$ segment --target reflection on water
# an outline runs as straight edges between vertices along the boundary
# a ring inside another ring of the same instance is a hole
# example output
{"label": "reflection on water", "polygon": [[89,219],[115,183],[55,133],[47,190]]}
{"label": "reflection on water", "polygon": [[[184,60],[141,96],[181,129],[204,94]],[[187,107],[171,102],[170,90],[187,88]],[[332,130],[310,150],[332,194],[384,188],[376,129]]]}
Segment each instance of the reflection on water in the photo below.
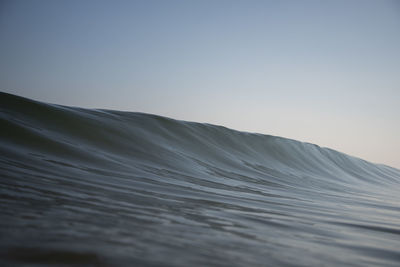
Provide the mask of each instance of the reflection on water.
{"label": "reflection on water", "polygon": [[72,108],[45,104],[2,93],[0,103],[0,200],[1,212],[0,229],[1,265],[28,264],[70,264],[104,266],[124,265],[153,266],[286,266],[334,265],[359,266],[398,266],[400,262],[400,199],[399,195],[400,171],[383,165],[377,165],[325,148],[277,137],[238,132],[217,126],[179,121],[147,114]]}

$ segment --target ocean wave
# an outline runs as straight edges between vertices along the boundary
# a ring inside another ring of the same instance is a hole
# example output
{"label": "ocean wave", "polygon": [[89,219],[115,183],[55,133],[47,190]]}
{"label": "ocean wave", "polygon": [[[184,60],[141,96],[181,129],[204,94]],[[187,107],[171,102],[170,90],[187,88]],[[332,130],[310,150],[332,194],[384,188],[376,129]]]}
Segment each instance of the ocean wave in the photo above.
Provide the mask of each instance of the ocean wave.
{"label": "ocean wave", "polygon": [[399,198],[400,171],[384,165],[375,164],[327,148],[274,136],[242,132],[215,125],[181,121],[150,114],[77,108],[43,103],[1,92],[0,105],[0,163],[1,228],[0,246],[3,250],[0,264],[38,264],[57,263],[64,264],[166,266],[212,265],[237,266],[293,265],[297,266],[346,264],[355,266],[399,264],[400,231]]}

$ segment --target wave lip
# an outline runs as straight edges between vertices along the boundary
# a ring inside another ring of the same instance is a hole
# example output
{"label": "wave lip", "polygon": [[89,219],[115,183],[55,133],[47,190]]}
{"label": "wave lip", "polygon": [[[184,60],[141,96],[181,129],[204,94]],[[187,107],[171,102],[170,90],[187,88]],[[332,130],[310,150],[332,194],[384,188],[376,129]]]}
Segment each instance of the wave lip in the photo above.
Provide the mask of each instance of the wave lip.
{"label": "wave lip", "polygon": [[[375,164],[329,149],[280,137],[240,132],[220,126],[182,121],[149,114],[106,110],[94,110],[47,104],[1,92],[0,105],[0,135],[0,189],[2,214],[0,246],[9,253],[4,258],[6,264],[19,261],[15,251],[40,251],[42,255],[59,255],[63,251],[69,255],[79,255],[95,262],[122,263],[137,262],[141,265],[171,264],[175,266],[200,265],[264,265],[266,257],[269,265],[335,265],[339,264],[366,265],[398,265],[399,258],[395,248],[399,246],[399,198],[396,190],[399,186],[400,171],[384,165]],[[78,248],[76,252],[70,252],[70,246]],[[25,262],[33,257],[24,257]]]}

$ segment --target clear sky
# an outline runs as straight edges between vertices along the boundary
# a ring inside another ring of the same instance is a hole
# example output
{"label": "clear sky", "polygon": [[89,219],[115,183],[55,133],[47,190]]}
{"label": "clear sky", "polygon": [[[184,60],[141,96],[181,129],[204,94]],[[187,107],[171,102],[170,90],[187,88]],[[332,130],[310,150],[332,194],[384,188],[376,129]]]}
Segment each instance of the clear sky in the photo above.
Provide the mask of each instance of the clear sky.
{"label": "clear sky", "polygon": [[213,123],[241,130],[282,136],[325,146],[372,161],[400,168],[400,1],[369,0],[299,1],[224,1],[220,0],[178,1],[114,1],[0,0],[0,90],[43,101],[76,106],[146,112],[185,120]]}

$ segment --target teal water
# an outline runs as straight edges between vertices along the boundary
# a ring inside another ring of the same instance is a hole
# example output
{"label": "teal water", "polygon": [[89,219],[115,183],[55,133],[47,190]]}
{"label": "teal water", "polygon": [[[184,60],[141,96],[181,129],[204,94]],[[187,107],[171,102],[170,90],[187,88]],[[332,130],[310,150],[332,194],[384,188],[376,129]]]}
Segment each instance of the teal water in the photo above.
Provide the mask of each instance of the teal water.
{"label": "teal water", "polygon": [[371,163],[327,148],[273,136],[241,132],[214,125],[180,121],[154,115],[104,110],[90,110],[42,103],[8,94],[0,93],[0,264],[5,266],[55,264],[94,266],[352,266],[400,266],[400,171],[390,167]]}

